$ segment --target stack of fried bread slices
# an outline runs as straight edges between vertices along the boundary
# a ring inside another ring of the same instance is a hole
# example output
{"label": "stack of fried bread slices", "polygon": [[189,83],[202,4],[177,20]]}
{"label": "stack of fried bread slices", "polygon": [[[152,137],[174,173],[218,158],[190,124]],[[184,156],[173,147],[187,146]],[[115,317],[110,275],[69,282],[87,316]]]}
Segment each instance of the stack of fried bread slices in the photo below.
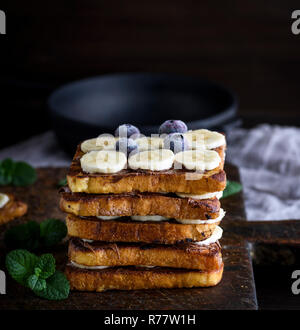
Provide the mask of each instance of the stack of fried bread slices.
{"label": "stack of fried bread slices", "polygon": [[126,148],[133,145],[134,152],[128,153],[121,150],[122,138],[109,136],[86,140],[78,146],[67,176],[68,186],[61,190],[60,208],[67,213],[66,221],[70,238],[68,255],[69,261],[66,267],[66,273],[72,289],[87,291],[104,291],[110,289],[128,290],[161,288],[202,287],[213,286],[219,283],[222,277],[223,265],[221,247],[218,240],[222,237],[222,230],[219,225],[226,212],[221,208],[219,199],[226,186],[226,176],[223,170],[226,144],[224,134],[201,129],[181,133],[183,144],[188,143],[189,147],[180,145],[180,152],[175,152],[171,141],[170,148],[166,148],[166,138],[158,137],[144,137],[135,139],[133,144],[127,140]]}

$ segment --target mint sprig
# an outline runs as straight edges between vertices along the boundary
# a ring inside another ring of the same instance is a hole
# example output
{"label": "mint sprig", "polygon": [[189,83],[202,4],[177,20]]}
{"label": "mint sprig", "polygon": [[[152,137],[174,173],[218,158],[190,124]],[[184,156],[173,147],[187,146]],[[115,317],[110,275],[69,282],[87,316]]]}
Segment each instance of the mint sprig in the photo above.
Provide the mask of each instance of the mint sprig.
{"label": "mint sprig", "polygon": [[55,258],[50,254],[43,254],[42,256],[38,257],[26,250],[20,250],[14,250],[8,253],[6,257],[6,267],[10,275],[19,283],[33,290],[34,293],[40,297],[51,300],[60,300],[65,299],[69,296],[70,287],[69,283],[64,274],[55,269]]}
{"label": "mint sprig", "polygon": [[47,285],[45,280],[40,278],[37,275],[33,274],[35,275],[30,275],[27,280],[27,286],[34,291],[40,291],[46,288]]}
{"label": "mint sprig", "polygon": [[52,275],[55,271],[55,260],[52,254],[43,254],[39,259],[35,266],[35,267],[34,271],[36,276],[42,279],[46,279]]}
{"label": "mint sprig", "polygon": [[12,248],[19,248],[26,249],[32,251],[39,247],[40,226],[37,222],[33,221],[29,221],[29,222],[12,227],[6,231],[4,239],[7,247]]}
{"label": "mint sprig", "polygon": [[37,177],[35,169],[28,164],[24,162],[16,162],[15,164],[13,173],[12,178],[12,184],[15,186],[27,186],[32,184],[36,181]]}
{"label": "mint sprig", "polygon": [[61,241],[67,234],[67,228],[64,222],[61,221],[57,219],[48,219],[40,223],[40,232],[41,244],[46,247],[50,247],[55,245]]}
{"label": "mint sprig", "polygon": [[224,189],[222,198],[225,198],[238,193],[242,190],[242,186],[239,182],[235,181],[229,181],[228,179],[225,190]]}
{"label": "mint sprig", "polygon": [[41,290],[34,290],[35,294],[40,297],[43,298],[50,300],[62,300],[67,298],[69,294],[70,288],[69,282],[63,273],[59,271],[55,271],[55,272],[52,276],[48,278],[46,284],[47,282],[46,288],[45,288]]}
{"label": "mint sprig", "polygon": [[34,274],[28,277],[27,282],[28,287],[35,291],[40,291],[46,289],[46,279],[48,278],[55,273],[55,261],[54,257],[50,254],[43,254],[38,260],[35,265],[34,270]]}
{"label": "mint sprig", "polygon": [[4,238],[5,243],[8,248],[13,249],[26,249],[32,251],[42,247],[50,247],[55,245],[59,243],[66,236],[67,232],[67,228],[64,222],[60,220],[56,219],[48,219],[39,224],[34,221],[30,221],[24,224],[22,224],[12,227],[6,231]]}
{"label": "mint sprig", "polygon": [[35,255],[25,250],[14,250],[7,254],[6,259],[6,267],[8,270],[13,279],[14,279],[19,283],[26,286],[27,285],[26,281],[29,276],[34,273],[34,269],[36,262],[37,264],[38,259]]}
{"label": "mint sprig", "polygon": [[12,181],[13,175],[15,168],[15,164],[12,160],[8,158],[0,162],[0,185],[7,185],[11,183]]}
{"label": "mint sprig", "polygon": [[67,179],[65,178],[63,179],[62,179],[58,182],[57,186],[58,184],[58,187],[62,187],[66,185],[67,185]]}
{"label": "mint sprig", "polygon": [[31,166],[25,162],[14,162],[12,159],[8,158],[0,161],[0,185],[9,185],[11,184],[15,186],[27,186],[32,184],[37,180],[37,175],[35,169]]}

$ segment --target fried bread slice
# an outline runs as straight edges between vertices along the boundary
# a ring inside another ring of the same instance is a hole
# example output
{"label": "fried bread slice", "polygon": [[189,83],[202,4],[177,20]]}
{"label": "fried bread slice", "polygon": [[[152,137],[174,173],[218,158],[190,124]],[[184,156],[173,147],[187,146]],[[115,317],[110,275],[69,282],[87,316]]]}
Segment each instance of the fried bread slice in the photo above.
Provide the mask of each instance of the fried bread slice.
{"label": "fried bread slice", "polygon": [[213,219],[217,218],[220,210],[220,203],[217,198],[200,200],[191,198],[181,198],[174,194],[144,193],[105,194],[96,194],[72,193],[61,191],[60,209],[65,212],[80,216],[132,216],[137,215],[141,216],[154,215],[158,215],[169,218],[186,219]]}
{"label": "fried bread slice", "polygon": [[27,204],[22,202],[15,199],[14,195],[10,194],[5,194],[9,197],[9,201],[3,206],[5,207],[0,208],[0,225],[8,222],[16,218],[23,216],[27,211]]}
{"label": "fried bread slice", "polygon": [[109,242],[139,242],[161,244],[173,244],[185,242],[201,241],[206,239],[211,236],[216,227],[220,222],[207,223],[203,224],[183,224],[179,223],[174,220],[156,222],[152,221],[140,222],[142,221],[134,221],[125,217],[117,220],[101,220],[95,217],[79,217],[74,215],[68,214],[66,220],[69,236],[93,240]]}
{"label": "fried bread slice", "polygon": [[219,154],[221,158],[221,162],[217,168],[201,173],[180,169],[178,170],[173,168],[169,170],[159,171],[125,169],[113,174],[94,173],[92,174],[84,172],[81,168],[80,159],[84,154],[79,144],[68,173],[67,178],[68,185],[72,192],[79,192],[99,194],[106,194],[111,193],[116,194],[139,191],[140,192],[172,192],[196,194],[201,194],[211,192],[221,191],[225,189],[226,185],[226,175],[223,169],[224,165],[224,161],[225,145],[215,149]]}
{"label": "fried bread slice", "polygon": [[70,283],[71,290],[88,291],[95,291],[100,292],[108,290],[132,290],[149,289],[172,288],[208,287],[217,285],[222,280],[223,264],[218,269],[211,271],[206,271],[179,269],[160,267],[151,268],[135,267],[121,267],[109,268],[98,270],[82,269],[68,264],[65,269],[65,273]]}
{"label": "fried bread slice", "polygon": [[72,238],[69,242],[68,256],[70,261],[80,265],[90,266],[109,266],[107,267],[141,265],[167,267],[175,268],[196,269],[206,271],[215,270],[221,268],[222,260],[221,248],[218,242],[203,246],[191,243],[187,243],[172,245],[147,244],[129,243],[111,243],[95,241],[91,242],[87,242],[77,238]]}

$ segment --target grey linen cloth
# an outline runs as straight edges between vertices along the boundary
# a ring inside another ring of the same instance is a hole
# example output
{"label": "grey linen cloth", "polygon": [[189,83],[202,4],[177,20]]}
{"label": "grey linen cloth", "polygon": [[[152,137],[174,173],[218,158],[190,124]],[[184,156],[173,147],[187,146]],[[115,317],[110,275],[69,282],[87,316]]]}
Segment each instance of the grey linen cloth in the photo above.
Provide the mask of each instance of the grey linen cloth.
{"label": "grey linen cloth", "polygon": [[238,166],[240,171],[245,201],[247,220],[271,220],[300,219],[300,129],[292,127],[271,126],[265,124],[249,130],[245,129],[235,129],[227,135],[228,148],[227,157],[227,161]]}
{"label": "grey linen cloth", "polygon": [[11,158],[17,161],[25,161],[35,167],[66,167],[70,166],[71,158],[62,150],[57,141],[54,132],[49,131],[39,135],[35,136],[25,141],[7,148],[0,150],[0,160],[7,158]]}
{"label": "grey linen cloth", "polygon": [[[227,161],[238,166],[240,171],[245,201],[247,220],[269,220],[300,219],[300,129],[291,127],[284,127],[265,125],[261,125],[253,129],[235,129],[227,133]],[[0,151],[0,160],[9,157],[15,160],[23,160],[35,167],[68,167],[72,159],[61,150],[52,130],[43,134],[36,136],[16,145],[7,148]]]}

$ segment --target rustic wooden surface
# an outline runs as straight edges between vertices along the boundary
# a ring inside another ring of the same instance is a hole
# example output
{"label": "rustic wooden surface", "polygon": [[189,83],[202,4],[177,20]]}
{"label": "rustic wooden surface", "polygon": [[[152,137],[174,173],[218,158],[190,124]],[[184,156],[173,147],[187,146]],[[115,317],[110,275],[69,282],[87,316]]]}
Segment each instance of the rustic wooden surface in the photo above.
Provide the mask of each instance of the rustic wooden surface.
{"label": "rustic wooden surface", "polygon": [[238,222],[234,224],[230,221],[230,225],[226,227],[230,230],[232,236],[243,236],[246,240],[250,242],[270,244],[291,245],[300,245],[300,225],[299,220],[284,220],[282,221],[260,221]]}
{"label": "rustic wooden surface", "polygon": [[[164,310],[171,309],[256,309],[257,305],[249,247],[247,241],[240,236],[225,229],[224,236],[222,242],[225,267],[223,280],[218,286],[211,288],[179,289],[167,290],[134,291],[130,292],[122,291],[109,291],[101,293],[72,292],[66,301],[51,301],[43,300],[35,296],[28,290],[20,286],[8,276],[7,283],[7,294],[0,299],[0,309],[104,309],[108,310],[123,309],[160,309]],[[47,168],[38,170],[39,179],[36,184],[28,188],[16,188],[10,187],[0,190],[13,192],[21,199],[29,204],[28,214],[22,218],[0,228],[1,236],[8,227],[30,219],[40,221],[50,217],[58,218],[63,220],[65,216],[58,208],[57,182],[64,177],[67,169]],[[242,194],[237,195],[223,200],[223,205],[227,212],[223,227],[227,227],[226,222],[231,223],[235,221],[241,223],[246,220],[243,207]],[[58,267],[62,270],[66,261],[67,244],[63,243],[50,251],[55,255]],[[235,167],[228,166],[227,170],[229,179],[238,180],[238,173]],[[0,268],[4,268],[3,262],[6,251],[1,238],[0,252],[1,258],[1,264]]]}

